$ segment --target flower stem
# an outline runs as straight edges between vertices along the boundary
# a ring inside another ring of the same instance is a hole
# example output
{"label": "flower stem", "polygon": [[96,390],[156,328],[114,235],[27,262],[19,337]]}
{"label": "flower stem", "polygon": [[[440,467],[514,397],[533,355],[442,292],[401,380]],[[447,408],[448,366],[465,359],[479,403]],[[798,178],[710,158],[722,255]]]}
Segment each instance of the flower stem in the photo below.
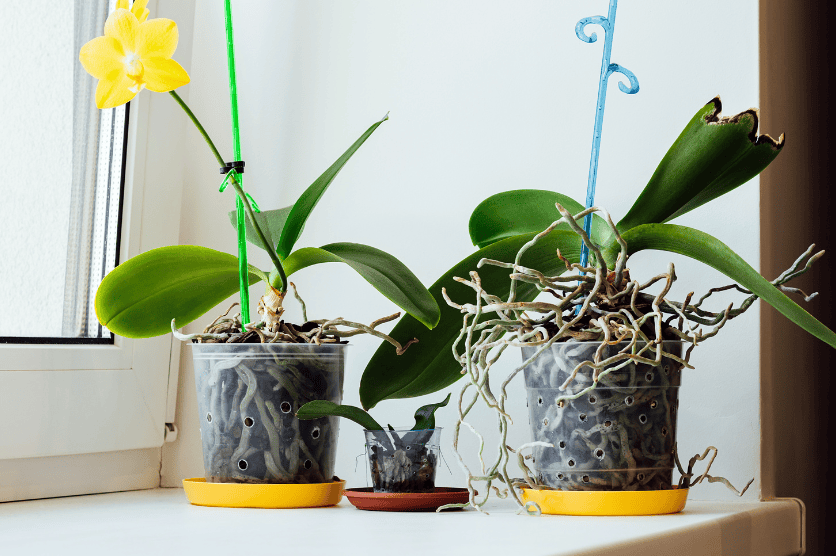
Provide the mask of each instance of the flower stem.
{"label": "flower stem", "polygon": [[203,126],[202,125],[189,107],[176,92],[175,90],[171,90],[169,93],[186,113],[206,142],[211,150],[220,166],[224,166],[226,163]]}
{"label": "flower stem", "polygon": [[[234,175],[229,178],[229,183],[234,187],[239,198],[242,202],[252,224],[260,240],[263,247],[267,252],[277,271],[281,280],[281,293],[284,294],[287,290],[287,279],[282,265],[276,253],[270,244],[258,223],[250,203]],[[205,140],[220,166],[224,166],[226,163],[203,126],[188,106],[176,92],[173,90],[168,92],[188,116],[199,132]]]}

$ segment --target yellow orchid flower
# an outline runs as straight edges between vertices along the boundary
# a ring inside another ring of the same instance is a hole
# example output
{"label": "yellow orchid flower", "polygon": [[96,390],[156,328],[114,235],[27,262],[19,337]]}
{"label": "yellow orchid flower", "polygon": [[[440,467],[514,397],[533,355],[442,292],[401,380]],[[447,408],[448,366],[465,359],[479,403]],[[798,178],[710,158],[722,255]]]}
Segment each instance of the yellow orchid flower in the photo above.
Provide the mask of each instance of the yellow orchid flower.
{"label": "yellow orchid flower", "polygon": [[112,108],[129,102],[143,87],[155,92],[167,92],[190,82],[189,76],[179,63],[171,59],[177,45],[179,36],[175,21],[163,18],[147,20],[149,11],[145,6],[148,0],[136,0],[129,12],[126,0],[118,0],[116,9],[107,19],[104,30],[104,36],[95,38],[82,47],[79,58],[86,71],[99,80],[96,91],[96,103],[99,108]]}

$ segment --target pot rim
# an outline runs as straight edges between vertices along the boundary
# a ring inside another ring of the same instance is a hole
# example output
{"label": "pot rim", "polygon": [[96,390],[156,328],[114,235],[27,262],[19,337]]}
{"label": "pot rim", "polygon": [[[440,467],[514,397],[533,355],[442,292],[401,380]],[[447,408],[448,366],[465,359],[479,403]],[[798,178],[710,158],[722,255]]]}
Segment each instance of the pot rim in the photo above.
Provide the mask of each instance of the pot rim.
{"label": "pot rim", "polygon": [[370,433],[387,432],[409,432],[432,431],[442,431],[444,427],[435,427],[431,429],[420,429],[402,428],[397,427],[392,430],[388,429],[363,429],[364,433],[372,432]]}
{"label": "pot rim", "polygon": [[[586,340],[582,341],[566,341],[564,342],[556,341],[549,347],[568,345],[600,345],[603,341]],[[670,339],[661,341],[663,344],[670,343],[685,343],[689,344],[692,343],[681,339],[674,340]],[[525,344],[518,346],[522,348],[535,347],[540,347],[544,344],[535,344]],[[623,340],[623,341],[611,344],[611,346],[616,346],[631,343],[627,340]],[[636,345],[645,345],[648,343],[644,341],[637,341]]]}

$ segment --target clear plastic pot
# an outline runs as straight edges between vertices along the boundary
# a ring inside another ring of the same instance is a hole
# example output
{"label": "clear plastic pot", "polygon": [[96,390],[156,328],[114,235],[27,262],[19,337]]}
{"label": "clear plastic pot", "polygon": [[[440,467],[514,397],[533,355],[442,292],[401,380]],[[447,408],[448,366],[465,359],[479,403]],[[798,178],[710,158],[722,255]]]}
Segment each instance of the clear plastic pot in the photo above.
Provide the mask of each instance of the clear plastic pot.
{"label": "clear plastic pot", "polygon": [[435,488],[435,479],[440,450],[440,436],[442,428],[420,430],[397,429],[393,430],[365,430],[367,453],[374,492],[432,492]]}
{"label": "clear plastic pot", "polygon": [[205,472],[207,482],[282,483],[313,483],[330,482],[334,474],[339,418],[333,417],[301,421],[294,415],[301,405],[313,400],[327,400],[340,404],[342,397],[346,345],[231,343],[192,344]]}
{"label": "clear plastic pot", "polygon": [[[564,391],[558,390],[579,363],[592,360],[600,344],[596,342],[554,343],[524,370],[531,433],[534,440],[552,443],[554,447],[535,447],[532,460],[538,481],[550,487],[562,490],[658,490],[671,488],[679,387],[681,382],[681,363],[663,357],[661,366],[631,363],[602,377],[594,390],[573,400],[556,401],[561,397],[576,394],[592,384],[593,370],[587,365],[579,371],[573,383]],[[683,345],[675,340],[663,343],[665,352],[680,356]],[[606,346],[602,359],[615,355],[628,344]],[[523,347],[522,352],[524,361],[535,354],[537,347]]]}

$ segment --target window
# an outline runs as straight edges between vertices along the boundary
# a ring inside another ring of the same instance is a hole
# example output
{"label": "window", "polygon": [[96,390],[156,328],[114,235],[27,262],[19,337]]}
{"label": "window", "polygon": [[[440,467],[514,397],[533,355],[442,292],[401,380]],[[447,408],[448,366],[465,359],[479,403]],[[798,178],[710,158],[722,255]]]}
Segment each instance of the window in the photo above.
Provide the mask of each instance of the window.
{"label": "window", "polygon": [[[3,51],[18,54],[9,57],[6,74],[27,77],[13,80],[0,93],[0,118],[4,123],[0,149],[16,162],[15,180],[8,183],[13,202],[4,203],[0,219],[0,234],[7,240],[0,244],[0,259],[5,261],[2,279],[7,286],[0,293],[0,306],[5,308],[0,324],[0,337],[4,343],[74,341],[112,343],[111,335],[97,323],[93,309],[94,294],[102,278],[116,263],[129,108],[125,106],[99,111],[93,101],[96,85],[79,64],[69,63],[82,44],[100,32],[112,0],[80,3],[40,2],[4,6],[4,20],[19,22],[0,38]],[[49,56],[44,54],[44,44],[50,44]],[[28,21],[38,21],[39,25],[23,25]]]}
{"label": "window", "polygon": [[[2,70],[8,76],[0,93],[0,148],[11,161],[1,187],[4,201],[0,206],[0,276],[5,284],[0,294],[0,417],[4,425],[0,440],[0,501],[141,487],[158,478],[159,448],[164,441],[165,423],[173,421],[179,349],[168,336],[137,342],[112,335],[96,321],[92,303],[100,280],[118,262],[158,246],[178,243],[180,198],[171,199],[170,190],[181,188],[181,170],[172,171],[160,158],[179,155],[186,126],[170,125],[173,116],[143,93],[125,107],[100,112],[92,99],[96,83],[77,62],[79,47],[101,33],[107,13],[115,7],[115,0],[39,0],[0,6],[0,19],[12,23],[0,39],[0,50],[5,53]],[[192,2],[177,4],[181,41],[190,44]],[[36,472],[50,460],[49,469],[64,469],[64,474]],[[79,468],[79,479],[67,476],[72,468]],[[148,148],[149,135],[162,149]],[[153,0],[147,5],[154,15],[157,7]]]}

